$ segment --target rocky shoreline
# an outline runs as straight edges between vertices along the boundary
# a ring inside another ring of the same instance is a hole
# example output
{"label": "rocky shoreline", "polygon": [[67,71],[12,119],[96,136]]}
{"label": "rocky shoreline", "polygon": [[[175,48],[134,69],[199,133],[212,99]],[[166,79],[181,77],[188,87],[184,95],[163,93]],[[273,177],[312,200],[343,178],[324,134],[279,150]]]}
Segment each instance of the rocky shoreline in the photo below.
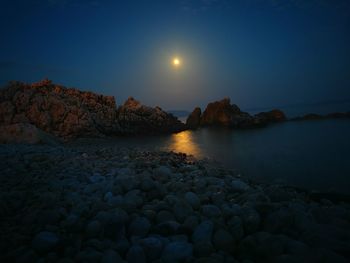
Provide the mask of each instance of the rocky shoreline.
{"label": "rocky shoreline", "polygon": [[1,209],[0,232],[0,262],[184,262],[348,262],[350,258],[350,204],[343,202],[335,202],[322,198],[316,201],[308,192],[285,186],[257,184],[242,177],[234,171],[228,170],[209,160],[198,160],[183,153],[163,152],[149,152],[135,149],[119,148],[112,145],[107,147],[89,143],[77,145],[0,145],[0,205]]}

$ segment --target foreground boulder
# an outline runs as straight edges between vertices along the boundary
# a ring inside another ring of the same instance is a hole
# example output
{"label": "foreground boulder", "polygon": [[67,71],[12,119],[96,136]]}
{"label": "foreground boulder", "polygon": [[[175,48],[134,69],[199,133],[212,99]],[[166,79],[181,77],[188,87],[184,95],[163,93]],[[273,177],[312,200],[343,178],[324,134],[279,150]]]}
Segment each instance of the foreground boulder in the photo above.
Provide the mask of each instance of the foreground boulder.
{"label": "foreground boulder", "polygon": [[23,127],[32,131],[28,133],[34,133],[34,127],[45,132],[64,139],[65,140],[77,137],[98,137],[107,135],[130,134],[149,134],[173,132],[179,131],[184,129],[184,125],[172,115],[162,111],[159,107],[153,108],[142,105],[137,101],[131,98],[126,101],[125,104],[117,109],[114,96],[105,96],[89,92],[80,91],[73,88],[67,88],[57,85],[46,79],[37,83],[29,84],[18,82],[13,82],[3,89],[0,90],[0,125],[25,124],[30,124],[35,127],[23,126],[14,126],[16,131],[14,141],[16,141],[20,132],[28,135]]}
{"label": "foreground boulder", "polygon": [[182,123],[175,117],[171,114],[165,112],[159,107],[154,108],[143,105],[132,97],[129,97],[127,101],[118,109],[118,123],[120,127],[120,133],[125,134],[153,134],[164,133],[177,132],[181,131],[185,129],[185,125]]}

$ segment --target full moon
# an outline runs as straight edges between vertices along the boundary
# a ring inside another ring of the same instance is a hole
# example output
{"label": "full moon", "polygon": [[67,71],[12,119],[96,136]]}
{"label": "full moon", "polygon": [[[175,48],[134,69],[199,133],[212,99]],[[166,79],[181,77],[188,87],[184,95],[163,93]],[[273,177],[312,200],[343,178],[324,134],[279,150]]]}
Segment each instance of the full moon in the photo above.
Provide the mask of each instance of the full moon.
{"label": "full moon", "polygon": [[180,66],[181,62],[179,58],[177,57],[173,58],[173,62],[172,60],[174,66],[176,67]]}

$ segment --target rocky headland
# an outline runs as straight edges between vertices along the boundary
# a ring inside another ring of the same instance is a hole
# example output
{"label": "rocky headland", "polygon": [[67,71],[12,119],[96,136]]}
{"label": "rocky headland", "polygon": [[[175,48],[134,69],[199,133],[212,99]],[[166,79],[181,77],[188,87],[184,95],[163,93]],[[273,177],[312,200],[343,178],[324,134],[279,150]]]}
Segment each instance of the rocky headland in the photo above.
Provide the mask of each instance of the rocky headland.
{"label": "rocky headland", "polygon": [[[0,122],[2,134],[1,142],[20,142],[21,138],[31,134],[35,137],[39,137],[43,138],[45,133],[49,134],[61,139],[66,140],[78,137],[96,137],[110,135],[145,134],[152,134],[178,132],[185,129],[185,125],[172,115],[167,113],[158,107],[153,108],[145,106],[134,99],[130,97],[122,106],[117,107],[114,97],[101,95],[90,92],[85,92],[72,88],[68,88],[54,84],[48,80],[44,80],[36,83],[30,84],[19,82],[13,82],[4,88],[0,90]],[[5,132],[10,130],[15,131],[17,136],[5,136]]]}
{"label": "rocky headland", "polygon": [[241,111],[241,109],[236,105],[231,103],[229,98],[225,98],[222,100],[213,102],[208,104],[206,108],[202,114],[201,109],[198,107],[191,113],[186,121],[188,128],[195,129],[201,126],[220,126],[232,128],[250,128],[259,127],[275,122],[281,122],[287,120],[286,116],[281,110],[275,109],[271,111],[267,112],[262,112],[258,114],[254,115],[250,115],[249,113]]}
{"label": "rocky headland", "polygon": [[83,143],[67,144],[58,146],[38,145],[0,145],[0,206],[1,210],[0,231],[0,262],[132,262],[199,262],[350,262],[350,204],[341,201],[335,202],[322,198],[315,200],[310,193],[286,186],[258,184],[244,178],[232,170],[228,170],[209,160],[199,160],[181,153],[145,151],[114,146],[102,147],[100,143],[87,141]]}

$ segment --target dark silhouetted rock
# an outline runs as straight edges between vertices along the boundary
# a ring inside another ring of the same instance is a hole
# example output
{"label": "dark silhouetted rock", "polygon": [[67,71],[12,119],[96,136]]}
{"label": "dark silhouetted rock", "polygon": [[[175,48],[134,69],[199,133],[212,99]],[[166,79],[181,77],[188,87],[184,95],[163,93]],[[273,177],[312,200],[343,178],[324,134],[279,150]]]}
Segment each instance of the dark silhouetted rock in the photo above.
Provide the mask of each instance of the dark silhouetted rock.
{"label": "dark silhouetted rock", "polygon": [[177,132],[181,131],[185,129],[185,125],[179,121],[176,117],[164,111],[159,107],[154,108],[143,105],[138,101],[131,97],[129,97],[125,103],[118,110],[118,122],[120,126],[120,132],[123,134],[153,134],[166,133]]}
{"label": "dark silhouetted rock", "polygon": [[199,127],[201,119],[201,109],[198,107],[196,107],[193,111],[188,117],[186,121],[186,124],[187,128],[192,129],[197,129]]}
{"label": "dark silhouetted rock", "polygon": [[234,128],[250,128],[257,127],[273,122],[278,122],[286,120],[285,114],[279,110],[273,110],[269,112],[263,112],[253,116],[245,112],[241,111],[239,107],[234,104],[230,104],[230,98],[225,98],[225,99],[211,103],[209,103],[207,107],[203,113],[201,119],[201,125],[206,126],[222,126]]}
{"label": "dark silhouetted rock", "polygon": [[275,122],[279,122],[286,121],[286,119],[287,119],[285,115],[281,110],[275,109],[268,112],[263,112],[259,113],[254,116],[257,120],[263,124],[265,124]]}

